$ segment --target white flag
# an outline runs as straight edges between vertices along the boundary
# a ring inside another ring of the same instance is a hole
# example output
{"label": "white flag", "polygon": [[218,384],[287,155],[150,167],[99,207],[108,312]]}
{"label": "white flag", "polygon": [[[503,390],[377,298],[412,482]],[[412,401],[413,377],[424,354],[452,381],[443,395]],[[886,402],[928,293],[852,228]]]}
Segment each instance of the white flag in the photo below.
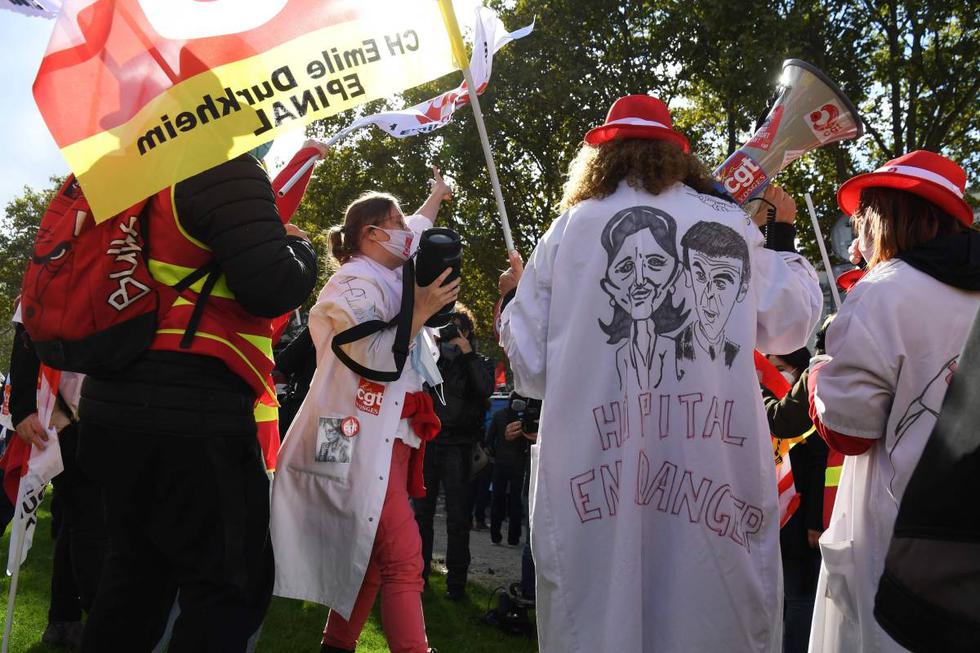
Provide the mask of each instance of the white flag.
{"label": "white flag", "polygon": [[3,378],[2,393],[0,397],[0,428],[10,430],[14,430],[14,426],[12,423],[12,418],[9,409],[9,403],[11,388],[8,374]]}
{"label": "white flag", "polygon": [[27,15],[48,18],[56,18],[60,9],[62,4],[62,0],[0,0],[0,8],[8,9],[20,13]]}
{"label": "white flag", "polygon": [[[375,125],[394,137],[401,138],[433,131],[447,124],[459,107],[469,103],[465,82],[458,87],[420,104],[398,111],[384,112],[360,118],[340,132],[339,136],[370,125]],[[493,55],[506,44],[530,34],[533,30],[534,24],[513,32],[508,32],[494,10],[479,6],[476,11],[476,20],[473,51],[470,63],[470,69],[478,94],[482,94],[489,82],[492,69]]]}
{"label": "white flag", "polygon": [[[43,500],[45,491],[52,478],[64,470],[61,456],[57,431],[51,424],[54,411],[61,372],[42,365],[39,380],[37,403],[39,420],[47,432],[49,438],[44,450],[32,446],[26,474],[20,476],[16,504],[16,513],[11,529],[7,566],[8,575],[23,563],[31,546],[37,519],[37,511]],[[16,554],[19,547],[22,555],[18,561]]]}

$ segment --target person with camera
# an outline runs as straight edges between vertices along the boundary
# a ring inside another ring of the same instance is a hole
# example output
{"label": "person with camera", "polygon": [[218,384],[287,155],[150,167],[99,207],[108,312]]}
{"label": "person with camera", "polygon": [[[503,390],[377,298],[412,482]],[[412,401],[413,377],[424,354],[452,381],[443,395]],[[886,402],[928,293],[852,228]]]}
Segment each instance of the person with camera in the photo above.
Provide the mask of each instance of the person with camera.
{"label": "person with camera", "polygon": [[540,240],[524,270],[516,251],[500,282],[501,295],[510,300],[501,313],[500,334],[518,393],[544,399],[535,459],[531,523],[536,580],[539,645],[541,652],[778,650],[782,609],[779,564],[779,511],[771,446],[752,351],[790,352],[804,345],[820,314],[822,297],[814,268],[793,250],[796,203],[782,190],[769,185],[764,196],[773,206],[773,221],[763,233],[736,204],[719,193],[716,182],[692,154],[685,136],[674,130],[666,104],[648,95],[633,95],[616,100],[604,124],[590,131],[571,166],[560,215]]}
{"label": "person with camera", "polygon": [[[338,268],[325,285],[310,313],[309,332],[317,352],[317,367],[307,396],[284,440],[272,498],[272,537],[277,560],[276,595],[318,602],[331,608],[321,643],[323,653],[353,651],[379,591],[384,632],[391,650],[398,653],[425,653],[429,651],[421,603],[422,579],[421,541],[408,497],[423,495],[422,462],[426,444],[440,429],[430,396],[423,391],[423,381],[433,380],[427,370],[435,368],[435,347],[424,324],[459,295],[459,279],[446,283],[448,268],[426,287],[414,286],[414,303],[402,297],[406,262],[415,251],[423,230],[433,227],[441,202],[450,196],[450,189],[435,168],[429,197],[416,214],[406,219],[393,195],[367,192],[348,207],[343,224],[329,231],[331,253]],[[366,325],[374,330],[347,344],[338,344],[337,336]],[[407,330],[407,345],[399,340]]]}
{"label": "person with camera", "polygon": [[427,579],[431,570],[433,539],[433,521],[440,485],[444,486],[447,517],[447,597],[453,600],[463,599],[470,560],[469,540],[470,526],[470,478],[473,447],[482,438],[487,402],[493,390],[493,371],[489,360],[477,352],[475,346],[475,322],[472,311],[458,303],[449,325],[440,332],[438,367],[444,382],[438,391],[432,389],[436,412],[442,425],[439,435],[430,443],[425,461],[424,476],[427,490],[425,497],[414,500],[415,514],[422,540],[423,576]]}
{"label": "person with camera", "polygon": [[[491,541],[498,545],[502,540],[501,525],[506,514],[508,521],[508,545],[515,546],[519,544],[524,517],[521,496],[523,488],[524,474],[530,443],[527,434],[525,416],[534,424],[533,416],[527,415],[527,400],[516,393],[512,393],[507,406],[494,413],[487,431],[486,441],[494,460],[492,482],[491,527]],[[530,427],[532,432],[536,432],[536,428]]]}

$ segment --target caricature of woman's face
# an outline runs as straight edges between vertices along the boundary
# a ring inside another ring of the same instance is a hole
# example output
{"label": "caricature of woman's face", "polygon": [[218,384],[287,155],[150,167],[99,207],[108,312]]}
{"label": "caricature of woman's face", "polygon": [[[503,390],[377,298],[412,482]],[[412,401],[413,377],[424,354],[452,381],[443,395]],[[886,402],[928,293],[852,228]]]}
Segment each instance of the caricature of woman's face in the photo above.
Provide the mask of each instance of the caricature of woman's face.
{"label": "caricature of woman's face", "polygon": [[605,289],[619,306],[629,312],[633,320],[645,320],[650,318],[663,301],[668,289],[666,286],[672,281],[678,260],[661,247],[649,229],[644,229],[626,238],[607,270],[607,283]]}

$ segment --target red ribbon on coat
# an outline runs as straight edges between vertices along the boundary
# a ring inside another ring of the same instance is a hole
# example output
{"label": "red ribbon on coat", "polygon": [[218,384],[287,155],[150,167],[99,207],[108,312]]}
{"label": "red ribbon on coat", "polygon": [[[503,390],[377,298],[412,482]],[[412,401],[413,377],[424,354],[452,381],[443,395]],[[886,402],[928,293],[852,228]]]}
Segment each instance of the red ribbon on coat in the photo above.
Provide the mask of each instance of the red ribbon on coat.
{"label": "red ribbon on coat", "polygon": [[441,423],[434,411],[434,405],[431,396],[427,392],[406,393],[401,418],[410,420],[410,425],[413,431],[421,441],[419,448],[412,451],[409,460],[408,491],[411,498],[422,498],[426,496],[426,490],[423,473],[423,465],[426,443],[436,437],[441,429]]}

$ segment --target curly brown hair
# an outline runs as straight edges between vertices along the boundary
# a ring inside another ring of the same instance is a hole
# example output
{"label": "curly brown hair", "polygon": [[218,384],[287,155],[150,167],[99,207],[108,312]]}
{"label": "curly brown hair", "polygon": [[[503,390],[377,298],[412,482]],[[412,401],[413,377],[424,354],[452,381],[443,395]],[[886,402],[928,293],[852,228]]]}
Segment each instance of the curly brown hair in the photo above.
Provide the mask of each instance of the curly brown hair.
{"label": "curly brown hair", "polygon": [[657,195],[677,182],[681,182],[699,192],[718,196],[713,178],[698,159],[682,151],[676,144],[663,140],[641,139],[625,139],[612,141],[596,147],[584,143],[570,165],[561,205],[562,212],[587,199],[599,199],[611,195],[624,178],[633,187]]}

